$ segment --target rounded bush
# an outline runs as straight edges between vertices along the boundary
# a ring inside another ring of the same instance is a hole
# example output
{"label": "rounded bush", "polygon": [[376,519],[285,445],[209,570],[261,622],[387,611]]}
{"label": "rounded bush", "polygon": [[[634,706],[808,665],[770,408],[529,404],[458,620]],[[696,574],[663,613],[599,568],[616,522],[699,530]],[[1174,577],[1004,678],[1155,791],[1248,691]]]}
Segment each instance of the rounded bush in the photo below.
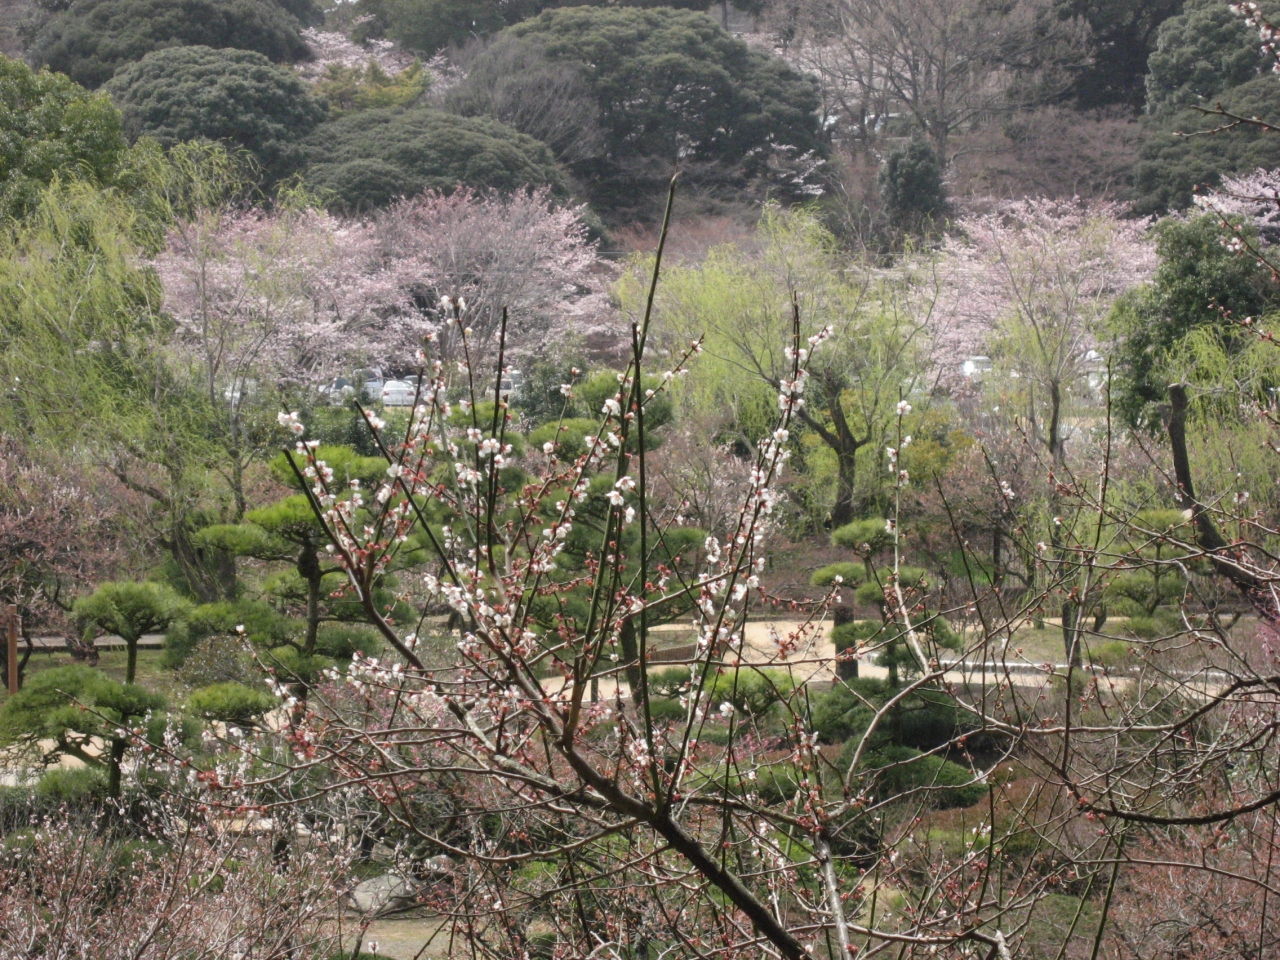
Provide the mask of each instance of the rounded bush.
{"label": "rounded bush", "polygon": [[311,54],[300,34],[298,19],[280,5],[269,0],[79,0],[50,20],[38,33],[29,52],[30,59],[92,89],[107,82],[123,65],[141,60],[150,53],[161,49],[196,46],[257,52],[273,62],[290,63],[309,58]]}
{"label": "rounded bush", "polygon": [[311,163],[308,179],[317,188],[331,192],[338,204],[353,211],[386,205],[398,197],[435,189],[450,192],[461,186],[507,193],[530,187],[548,186],[562,194],[567,186],[549,149],[543,144],[491,119],[460,117],[430,108],[385,108],[357,112],[319,126],[304,143]]}
{"label": "rounded bush", "polygon": [[229,143],[249,151],[271,177],[281,177],[300,167],[303,159],[301,140],[323,120],[328,110],[325,102],[311,95],[308,86],[291,71],[274,65],[262,54],[246,50],[214,49],[205,45],[159,50],[122,69],[106,87],[123,113],[126,131],[133,137],[150,136],[167,147],[182,141],[201,139]]}
{"label": "rounded bush", "polygon": [[277,700],[264,690],[255,689],[239,683],[225,682],[201,688],[193,692],[188,700],[187,707],[189,712],[207,721],[216,721],[243,726],[252,726],[258,724],[263,716],[277,705]]}

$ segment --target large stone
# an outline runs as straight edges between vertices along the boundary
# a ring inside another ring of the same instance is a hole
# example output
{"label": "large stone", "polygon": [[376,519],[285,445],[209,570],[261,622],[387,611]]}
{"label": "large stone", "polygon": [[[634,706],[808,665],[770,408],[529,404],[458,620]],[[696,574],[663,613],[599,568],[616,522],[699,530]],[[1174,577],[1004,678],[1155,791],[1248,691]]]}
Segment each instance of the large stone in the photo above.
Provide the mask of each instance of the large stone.
{"label": "large stone", "polygon": [[350,901],[354,909],[366,914],[375,914],[387,908],[413,899],[415,894],[415,886],[399,873],[391,872],[380,876],[363,881],[352,890]]}

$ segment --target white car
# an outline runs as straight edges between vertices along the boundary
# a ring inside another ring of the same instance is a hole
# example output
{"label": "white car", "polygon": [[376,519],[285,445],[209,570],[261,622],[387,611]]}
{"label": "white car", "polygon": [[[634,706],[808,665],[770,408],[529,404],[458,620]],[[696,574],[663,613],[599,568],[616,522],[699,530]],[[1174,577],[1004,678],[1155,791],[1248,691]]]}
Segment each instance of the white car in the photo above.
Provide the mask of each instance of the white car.
{"label": "white car", "polygon": [[415,386],[403,380],[388,380],[382,385],[381,399],[384,406],[391,407],[405,407],[412,406],[415,398]]}

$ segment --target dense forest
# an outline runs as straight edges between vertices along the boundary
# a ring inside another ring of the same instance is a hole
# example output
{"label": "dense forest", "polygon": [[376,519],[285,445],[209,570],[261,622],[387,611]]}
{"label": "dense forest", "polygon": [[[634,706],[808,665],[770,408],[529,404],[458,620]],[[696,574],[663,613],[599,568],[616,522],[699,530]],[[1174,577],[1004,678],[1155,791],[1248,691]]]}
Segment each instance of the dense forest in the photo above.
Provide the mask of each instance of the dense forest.
{"label": "dense forest", "polygon": [[1280,0],[0,0],[0,893],[0,958],[134,960],[949,958],[1064,960],[1259,960],[1280,955],[1280,752]]}

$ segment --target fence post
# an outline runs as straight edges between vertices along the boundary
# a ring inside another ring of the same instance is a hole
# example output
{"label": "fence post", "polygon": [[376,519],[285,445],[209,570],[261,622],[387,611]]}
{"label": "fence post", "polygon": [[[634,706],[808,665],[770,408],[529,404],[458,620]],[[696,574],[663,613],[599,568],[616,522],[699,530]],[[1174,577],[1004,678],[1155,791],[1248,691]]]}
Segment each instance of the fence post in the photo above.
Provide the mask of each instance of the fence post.
{"label": "fence post", "polygon": [[8,692],[10,696],[17,694],[19,689],[18,644],[19,624],[18,609],[16,605],[7,605],[5,609],[5,629],[7,653],[7,668]]}

